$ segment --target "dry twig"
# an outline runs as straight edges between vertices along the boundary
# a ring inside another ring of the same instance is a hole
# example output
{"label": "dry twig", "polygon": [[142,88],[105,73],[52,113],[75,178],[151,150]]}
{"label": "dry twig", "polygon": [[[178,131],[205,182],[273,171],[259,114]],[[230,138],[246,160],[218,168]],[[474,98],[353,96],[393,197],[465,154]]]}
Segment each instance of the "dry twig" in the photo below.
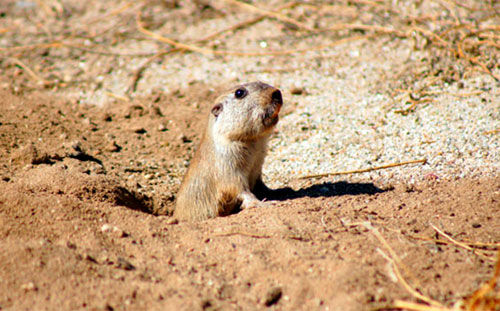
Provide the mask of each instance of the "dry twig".
{"label": "dry twig", "polygon": [[[154,61],[168,54],[183,50],[179,48],[175,47],[170,49],[161,51],[155,54],[150,57],[137,69],[135,71],[127,88],[126,93],[135,92],[137,88],[138,83],[143,73],[148,66]],[[193,41],[193,43],[199,43],[208,41],[213,39],[227,32],[234,32],[234,31],[256,23],[264,19],[266,16],[258,16],[258,17],[247,20],[236,24],[221,30],[213,33],[200,39]],[[282,6],[277,9],[278,12],[284,9],[293,7],[293,6],[297,5],[297,2],[292,2]]]}
{"label": "dry twig", "polygon": [[423,99],[419,99],[417,100],[415,99],[410,98],[406,101],[411,103],[411,105],[410,106],[404,109],[400,110],[395,110],[394,113],[397,113],[403,115],[408,115],[409,113],[414,111],[417,105],[421,104],[430,103],[434,102],[434,100],[429,98]]}
{"label": "dry twig", "polygon": [[371,168],[348,171],[318,174],[312,175],[308,175],[300,177],[298,178],[301,179],[320,178],[330,176],[345,175],[361,173],[384,169],[401,166],[405,165],[414,164],[420,163],[425,164],[427,163],[427,159],[422,159],[418,160],[415,160],[403,162],[394,163],[380,166]]}
{"label": "dry twig", "polygon": [[303,29],[309,31],[313,31],[314,29],[305,24],[304,24],[277,12],[270,11],[258,8],[258,7],[251,5],[247,3],[236,0],[223,0],[225,1],[232,4],[239,6],[245,9],[250,11],[255,12],[264,16],[271,17],[289,24],[291,24],[299,28],[299,29]]}
{"label": "dry twig", "polygon": [[431,306],[413,302],[400,300],[395,300],[393,306],[395,308],[408,310],[415,311],[458,311],[444,307],[438,306]]}
{"label": "dry twig", "polygon": [[240,231],[230,231],[232,232],[227,232],[215,233],[213,236],[219,237],[230,236],[238,235],[250,237],[255,238],[269,238],[273,237],[269,235],[265,235],[254,233],[252,233]]}
{"label": "dry twig", "polygon": [[190,44],[179,42],[152,32],[145,28],[140,18],[140,12],[137,13],[136,23],[139,31],[150,37],[154,38],[154,39],[168,44],[180,50],[195,52],[206,55],[216,55],[239,56],[272,56],[287,55],[325,49],[349,42],[376,37],[373,35],[366,35],[349,37],[338,40],[328,44],[319,45],[306,48],[275,51],[261,52],[251,51],[253,52],[244,52],[221,50],[214,50],[205,48]]}
{"label": "dry twig", "polygon": [[499,251],[494,273],[490,280],[469,296],[458,303],[455,304],[453,308],[447,308],[443,306],[431,306],[423,304],[399,300],[395,300],[393,307],[395,308],[416,311],[495,311],[500,309],[500,290],[496,289],[500,275],[500,251]]}
{"label": "dry twig", "polygon": [[488,135],[495,134],[500,132],[500,128],[499,128],[489,131],[484,132],[485,135]]}
{"label": "dry twig", "polygon": [[[459,242],[472,248],[488,249],[492,251],[495,250],[500,250],[500,243],[491,243],[471,242],[459,241]],[[449,245],[454,243],[448,240],[446,240],[438,239],[420,235],[415,235],[403,233],[402,234],[413,239],[432,242],[438,244],[445,244]],[[399,229],[394,231],[401,233]]]}
{"label": "dry twig", "polygon": [[446,238],[453,244],[463,248],[470,251],[475,254],[486,259],[490,261],[495,261],[495,259],[487,256],[464,243],[457,241],[441,230],[432,224],[430,224],[433,229]]}
{"label": "dry twig", "polygon": [[418,299],[424,301],[429,304],[436,307],[440,307],[444,306],[441,303],[421,294],[415,289],[404,279],[399,270],[399,267],[403,267],[408,274],[410,270],[404,265],[399,257],[392,248],[387,242],[376,228],[372,226],[369,222],[365,222],[364,225],[382,244],[388,251],[390,256],[383,256],[388,259],[391,264],[398,279],[405,289],[411,294]]}
{"label": "dry twig", "polygon": [[316,31],[317,33],[324,32],[332,31],[349,30],[357,30],[372,31],[387,34],[392,34],[396,36],[401,38],[405,38],[409,36],[409,34],[404,32],[399,31],[395,29],[390,28],[376,25],[356,24],[351,24],[339,23],[327,28],[319,29]]}
{"label": "dry twig", "polygon": [[31,77],[35,80],[44,85],[47,85],[54,84],[50,81],[46,80],[41,77],[33,70],[27,65],[20,60],[16,58],[10,58],[11,61],[20,67]]}

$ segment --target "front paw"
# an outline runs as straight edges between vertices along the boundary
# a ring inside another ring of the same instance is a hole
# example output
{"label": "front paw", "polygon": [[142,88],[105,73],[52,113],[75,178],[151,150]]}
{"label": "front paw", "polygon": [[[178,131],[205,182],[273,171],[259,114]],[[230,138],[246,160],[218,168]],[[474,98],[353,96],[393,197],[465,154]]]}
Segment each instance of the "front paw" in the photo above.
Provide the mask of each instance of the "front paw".
{"label": "front paw", "polygon": [[247,200],[242,202],[240,209],[242,210],[251,208],[264,207],[266,204],[266,202],[263,202],[257,199],[253,199],[251,200]]}

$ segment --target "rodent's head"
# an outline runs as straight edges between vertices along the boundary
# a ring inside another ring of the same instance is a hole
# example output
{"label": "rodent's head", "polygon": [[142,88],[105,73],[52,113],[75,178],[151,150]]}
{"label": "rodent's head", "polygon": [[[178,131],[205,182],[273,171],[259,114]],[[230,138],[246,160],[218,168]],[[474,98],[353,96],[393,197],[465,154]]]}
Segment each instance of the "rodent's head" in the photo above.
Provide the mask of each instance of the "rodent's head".
{"label": "rodent's head", "polygon": [[283,103],[281,92],[277,89],[267,84],[260,82],[253,82],[236,86],[230,91],[217,99],[211,111],[212,118],[211,122],[213,129],[218,135],[222,135],[229,140],[254,140],[268,135],[279,120],[279,112]]}

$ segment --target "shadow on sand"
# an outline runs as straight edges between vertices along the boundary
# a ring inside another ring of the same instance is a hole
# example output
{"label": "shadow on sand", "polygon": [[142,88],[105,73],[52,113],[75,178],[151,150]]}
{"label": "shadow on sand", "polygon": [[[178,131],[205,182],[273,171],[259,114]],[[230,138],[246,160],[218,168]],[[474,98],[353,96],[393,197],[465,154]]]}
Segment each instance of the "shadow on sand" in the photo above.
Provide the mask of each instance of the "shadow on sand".
{"label": "shadow on sand", "polygon": [[259,192],[258,198],[263,199],[281,201],[306,197],[316,198],[321,197],[332,197],[346,195],[358,195],[367,194],[372,195],[377,193],[381,193],[392,190],[392,188],[384,189],[378,188],[372,183],[350,183],[342,181],[333,183],[329,182],[313,185],[309,187],[296,190],[287,187],[276,189],[269,189]]}

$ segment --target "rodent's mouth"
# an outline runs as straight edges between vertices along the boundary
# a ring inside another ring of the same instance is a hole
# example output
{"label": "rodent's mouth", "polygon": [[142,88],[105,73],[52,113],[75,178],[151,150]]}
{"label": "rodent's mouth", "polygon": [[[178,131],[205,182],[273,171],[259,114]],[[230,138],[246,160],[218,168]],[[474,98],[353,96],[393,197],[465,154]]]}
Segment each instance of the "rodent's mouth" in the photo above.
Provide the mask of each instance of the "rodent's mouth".
{"label": "rodent's mouth", "polygon": [[279,120],[279,116],[277,114],[276,116],[271,118],[270,120],[271,122],[270,126],[273,126],[277,124]]}
{"label": "rodent's mouth", "polygon": [[263,119],[263,124],[267,127],[271,127],[277,124],[279,120],[279,112],[281,108],[282,104],[283,103],[278,103],[272,102],[265,110],[263,116],[262,121]]}
{"label": "rodent's mouth", "polygon": [[279,90],[275,90],[271,95],[271,99],[270,102],[265,109],[262,118],[264,126],[269,127],[276,125],[279,120],[279,113],[283,103],[281,92]]}

